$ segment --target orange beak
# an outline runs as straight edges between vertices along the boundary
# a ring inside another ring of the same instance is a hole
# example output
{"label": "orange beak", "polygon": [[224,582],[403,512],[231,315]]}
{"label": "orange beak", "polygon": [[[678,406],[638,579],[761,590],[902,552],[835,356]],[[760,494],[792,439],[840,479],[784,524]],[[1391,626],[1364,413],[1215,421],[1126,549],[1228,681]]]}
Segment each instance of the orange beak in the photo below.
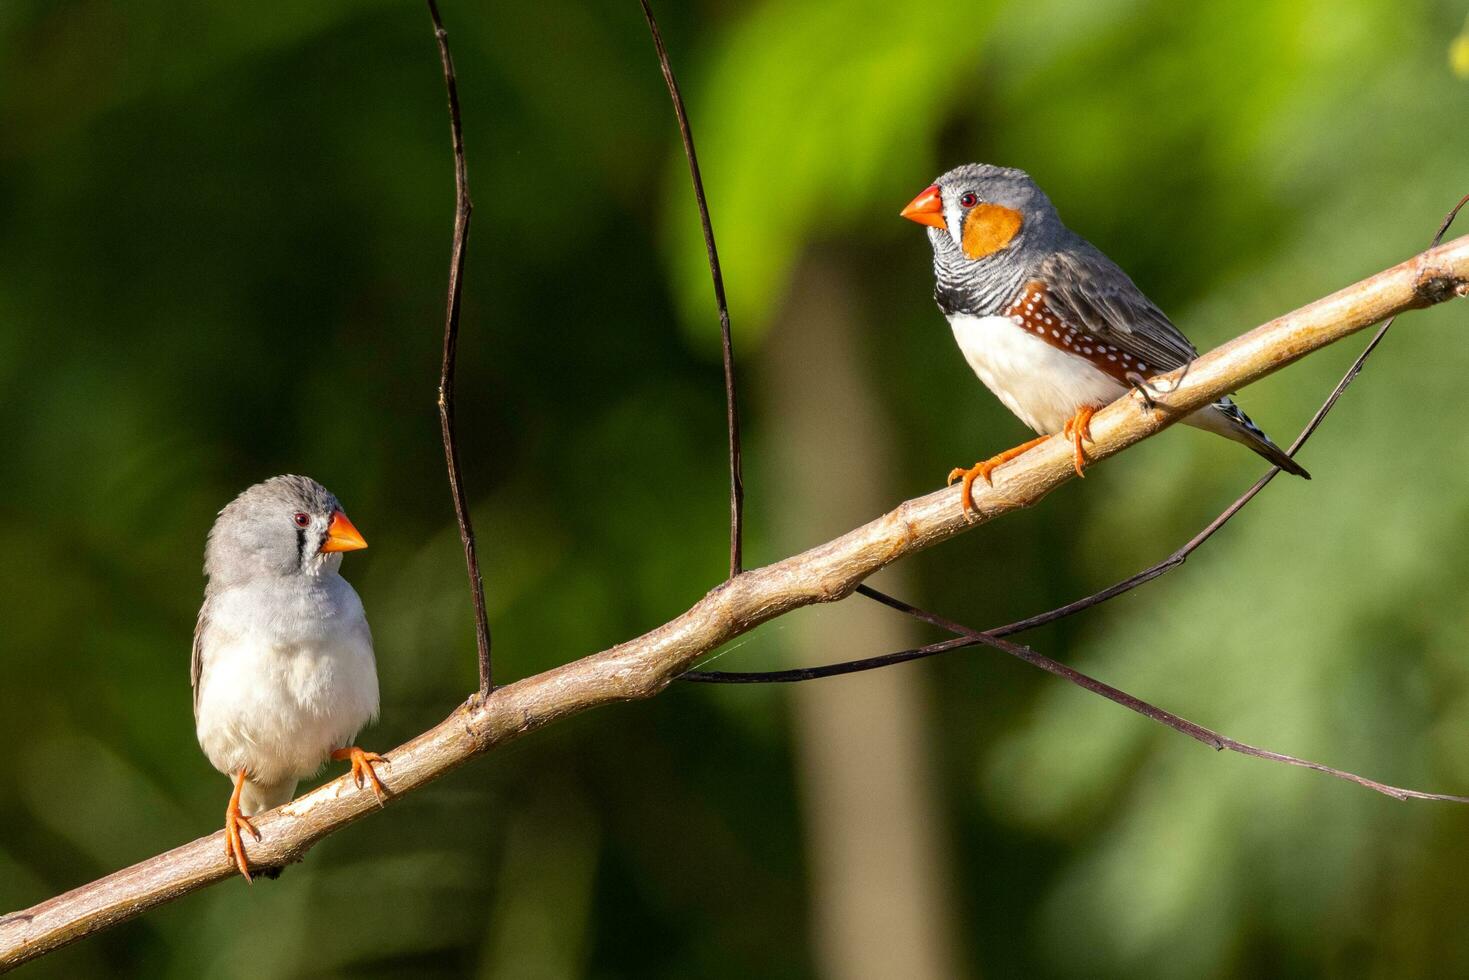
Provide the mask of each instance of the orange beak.
{"label": "orange beak", "polygon": [[917,196],[900,212],[901,216],[915,222],[940,229],[947,229],[943,213],[943,206],[940,189],[936,184],[928,187]]}
{"label": "orange beak", "polygon": [[343,512],[339,510],[333,513],[328,529],[328,537],[325,543],[321,546],[320,551],[326,553],[358,550],[367,548],[367,543]]}

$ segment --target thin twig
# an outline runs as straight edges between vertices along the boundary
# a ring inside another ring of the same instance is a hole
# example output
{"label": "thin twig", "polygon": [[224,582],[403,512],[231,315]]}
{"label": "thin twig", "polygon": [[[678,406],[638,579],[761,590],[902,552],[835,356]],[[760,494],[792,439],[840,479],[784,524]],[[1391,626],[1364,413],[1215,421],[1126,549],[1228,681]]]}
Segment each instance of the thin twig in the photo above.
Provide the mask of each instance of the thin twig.
{"label": "thin twig", "polygon": [[[944,623],[945,627],[962,633],[958,638],[904,653],[913,660],[923,651],[940,652],[972,643],[985,644],[1061,678],[1218,750],[1226,750],[1253,757],[1311,769],[1351,782],[1400,800],[1415,799],[1469,804],[1469,797],[1425,792],[1386,784],[1354,773],[1242,742],[1224,735],[1160,708],[1031,649],[990,634],[971,631],[955,623]],[[894,599],[890,604],[904,612],[927,619],[931,615]],[[780,680],[795,681],[809,679],[799,675],[802,671],[782,671]],[[840,672],[849,673],[861,668],[855,663],[832,666],[848,668]],[[691,677],[686,674],[684,679],[707,680],[709,675]],[[747,683],[752,681],[742,679],[734,682]]]}
{"label": "thin twig", "polygon": [[441,374],[437,400],[450,489],[464,552],[474,608],[479,677],[479,697],[487,695],[492,689],[491,637],[472,521],[466,502],[455,428],[454,387],[465,256],[473,206],[469,193],[456,76],[447,38],[435,0],[426,0],[434,28],[446,86],[454,161],[456,204],[449,274]]}
{"label": "thin twig", "polygon": [[[985,643],[984,637],[1008,637],[1078,614],[1126,593],[1177,568],[1257,496],[1281,471],[1275,465],[1185,544],[1163,560],[1123,580],[1071,603],[998,627],[981,632],[938,616],[863,584],[855,592],[955,634],[956,638],[887,654],[807,668],[756,672],[690,671],[681,676],[681,680],[710,683],[793,683],[878,669]],[[1347,388],[1354,382],[1395,321],[1396,314],[1386,319],[1288,449],[1287,455],[1294,457],[1320,426]],[[1429,247],[1437,247],[1461,210],[1469,203],[1467,194],[1445,215]]]}
{"label": "thin twig", "polygon": [[742,572],[743,485],[741,448],[734,360],[730,319],[722,273],[692,133],[685,107],[661,34],[648,0],[639,0],[655,46],[661,69],[674,109],[688,165],[706,249],[712,284],[720,322],[726,404],[730,485],[730,578]]}

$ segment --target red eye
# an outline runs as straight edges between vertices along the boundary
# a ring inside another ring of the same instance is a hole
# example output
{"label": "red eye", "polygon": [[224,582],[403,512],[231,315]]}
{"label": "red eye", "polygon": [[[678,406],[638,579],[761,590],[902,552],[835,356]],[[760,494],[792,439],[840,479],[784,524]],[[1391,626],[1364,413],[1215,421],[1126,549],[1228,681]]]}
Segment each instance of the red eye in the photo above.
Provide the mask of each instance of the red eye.
{"label": "red eye", "polygon": [[307,528],[311,522],[310,516],[305,513],[296,513],[293,519],[296,526],[300,528]]}
{"label": "red eye", "polygon": [[960,198],[959,202],[961,206],[967,209],[975,207],[979,200],[977,194],[971,191],[963,194]]}

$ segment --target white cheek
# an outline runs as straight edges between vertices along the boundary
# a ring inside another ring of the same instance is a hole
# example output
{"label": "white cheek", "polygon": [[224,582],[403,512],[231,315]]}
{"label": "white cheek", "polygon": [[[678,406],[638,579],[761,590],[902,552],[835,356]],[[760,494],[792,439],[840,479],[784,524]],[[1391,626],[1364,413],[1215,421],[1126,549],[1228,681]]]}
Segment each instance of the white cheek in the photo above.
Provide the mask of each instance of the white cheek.
{"label": "white cheek", "polygon": [[945,207],[945,221],[948,232],[955,245],[962,248],[963,210],[956,202],[948,202]]}

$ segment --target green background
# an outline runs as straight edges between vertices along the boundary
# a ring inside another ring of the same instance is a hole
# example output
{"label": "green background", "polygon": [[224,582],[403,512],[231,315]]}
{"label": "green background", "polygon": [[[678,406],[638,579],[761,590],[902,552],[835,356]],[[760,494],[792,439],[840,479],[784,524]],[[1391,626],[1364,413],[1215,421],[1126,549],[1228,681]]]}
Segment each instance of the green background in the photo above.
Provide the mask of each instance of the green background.
{"label": "green background", "polygon": [[[340,496],[372,548],[345,561],[377,636],[384,715],[361,742],[385,750],[440,720],[475,684],[471,621],[433,411],[453,190],[442,84],[427,13],[415,3],[256,4],[9,0],[0,7],[0,821],[0,911],[17,909],[218,828],[229,789],[194,743],[186,669],[204,536],[217,509],[247,485],[279,472],[309,472]],[[1394,801],[1313,773],[1222,755],[991,652],[975,649],[872,678],[825,681],[822,704],[906,726],[911,752],[888,766],[809,712],[813,696],[790,688],[673,687],[652,702],[598,710],[514,744],[328,839],[277,882],[226,882],[29,966],[23,975],[861,976],[831,948],[844,924],[934,976],[1446,975],[1469,972],[1469,809]],[[968,372],[931,300],[928,244],[896,211],[940,171],[975,158],[1029,169],[1072,225],[1117,259],[1202,349],[1414,253],[1469,184],[1469,86],[1450,71],[1449,47],[1466,14],[1459,0],[1180,4],[1170,0],[708,3],[662,3],[663,28],[688,95],[728,281],[747,427],[748,563],[774,561],[937,485],[947,471],[1029,437]],[[671,112],[636,2],[448,3],[443,9],[459,69],[475,214],[467,274],[458,409],[466,478],[479,527],[501,683],[637,636],[686,608],[724,575],[727,511],[716,319]],[[1026,638],[1039,649],[1229,735],[1410,786],[1469,793],[1469,453],[1462,304],[1406,317],[1302,459],[1315,481],[1280,480],[1179,572],[1116,603]],[[1094,590],[1169,553],[1262,471],[1238,446],[1183,430],[1166,432],[1025,511],[917,557],[877,583],[979,627],[1016,618]],[[871,889],[871,928],[834,901],[824,842],[842,838],[865,808],[833,806],[819,775],[843,768],[895,792],[878,840],[927,839],[930,942],[911,950],[882,929],[914,911],[900,890]],[[845,658],[932,638],[878,613],[883,632],[852,631],[853,600],[763,627],[717,661],[726,670]],[[1290,440],[1364,341],[1356,338],[1247,390],[1240,401],[1279,442]],[[835,764],[813,769],[813,739]]]}

